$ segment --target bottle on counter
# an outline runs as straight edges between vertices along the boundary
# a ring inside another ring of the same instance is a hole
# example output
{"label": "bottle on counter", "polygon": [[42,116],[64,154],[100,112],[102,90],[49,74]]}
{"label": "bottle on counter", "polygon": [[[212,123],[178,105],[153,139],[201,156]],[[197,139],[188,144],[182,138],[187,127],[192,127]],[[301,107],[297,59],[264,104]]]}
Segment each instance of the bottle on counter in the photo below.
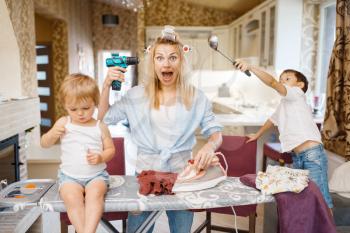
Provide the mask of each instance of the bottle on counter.
{"label": "bottle on counter", "polygon": [[219,87],[218,92],[218,97],[230,97],[230,92],[229,87],[225,84],[227,83],[224,83]]}

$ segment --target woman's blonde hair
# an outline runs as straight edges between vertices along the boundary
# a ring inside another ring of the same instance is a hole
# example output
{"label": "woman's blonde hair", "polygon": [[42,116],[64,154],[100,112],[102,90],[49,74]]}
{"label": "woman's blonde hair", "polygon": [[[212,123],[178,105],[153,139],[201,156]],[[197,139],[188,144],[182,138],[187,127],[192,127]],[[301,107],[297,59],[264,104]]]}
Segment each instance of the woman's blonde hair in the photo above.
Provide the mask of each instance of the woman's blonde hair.
{"label": "woman's blonde hair", "polygon": [[151,106],[156,109],[159,109],[160,103],[160,98],[161,84],[159,80],[155,71],[155,65],[154,61],[155,55],[155,51],[158,45],[171,45],[176,46],[178,52],[180,57],[180,62],[181,64],[176,83],[178,93],[177,94],[182,102],[186,107],[186,109],[190,109],[191,107],[194,95],[194,87],[190,84],[189,79],[189,68],[186,59],[184,55],[183,46],[179,39],[177,34],[174,41],[166,38],[158,37],[154,43],[150,48],[148,53],[146,57],[146,71],[145,88],[146,94],[150,100]]}
{"label": "woman's blonde hair", "polygon": [[71,74],[67,75],[62,83],[59,91],[60,99],[64,105],[65,104],[66,104],[67,99],[74,101],[80,102],[81,101],[85,101],[90,98],[92,99],[96,107],[98,105],[100,96],[98,86],[95,80],[89,76],[79,73],[74,73],[76,74]]}

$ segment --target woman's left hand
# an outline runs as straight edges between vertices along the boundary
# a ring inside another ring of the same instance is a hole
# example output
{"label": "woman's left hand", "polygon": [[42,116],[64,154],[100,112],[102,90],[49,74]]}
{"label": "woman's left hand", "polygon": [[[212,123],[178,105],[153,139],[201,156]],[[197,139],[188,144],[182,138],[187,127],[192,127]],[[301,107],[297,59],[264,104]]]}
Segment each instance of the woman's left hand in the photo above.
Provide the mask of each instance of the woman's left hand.
{"label": "woman's left hand", "polygon": [[197,154],[194,158],[194,165],[197,169],[197,171],[204,169],[205,170],[208,168],[216,157],[212,146],[208,143],[207,143],[199,150]]}

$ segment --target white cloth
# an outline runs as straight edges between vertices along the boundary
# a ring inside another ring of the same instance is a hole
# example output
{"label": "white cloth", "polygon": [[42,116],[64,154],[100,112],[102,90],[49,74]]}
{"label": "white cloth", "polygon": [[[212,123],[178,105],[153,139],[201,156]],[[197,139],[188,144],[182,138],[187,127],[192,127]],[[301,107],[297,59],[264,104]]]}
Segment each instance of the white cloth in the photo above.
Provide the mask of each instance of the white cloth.
{"label": "white cloth", "polygon": [[191,151],[181,151],[183,152],[179,152],[172,154],[174,155],[169,158],[169,163],[171,163],[171,168],[170,166],[168,170],[163,170],[162,163],[161,159],[159,154],[138,154],[138,155],[136,163],[136,173],[140,173],[144,170],[166,171],[178,173],[182,171],[187,164],[188,160],[191,159],[191,155],[192,155]]}
{"label": "white cloth", "polygon": [[348,198],[350,198],[350,181],[349,177],[350,173],[350,161],[345,163],[335,169],[329,182],[329,186],[330,192],[334,192],[337,193],[342,196]]}
{"label": "white cloth", "polygon": [[309,170],[293,169],[287,167],[275,166],[268,165],[265,173],[260,171],[258,173],[256,179],[256,188],[260,189],[263,194],[267,195],[279,193],[284,192],[293,192],[298,193],[305,189],[308,185],[308,178]]}
{"label": "white cloth", "polygon": [[101,131],[98,120],[95,126],[83,126],[72,124],[69,116],[67,123],[65,126],[66,132],[61,138],[61,150],[62,152],[60,170],[65,174],[75,178],[89,178],[94,176],[102,171],[106,168],[106,164],[102,163],[95,165],[89,165],[86,158],[88,150],[100,153],[103,151],[103,148]]}
{"label": "white cloth", "polygon": [[279,137],[281,144],[282,152],[287,152],[292,150],[306,141],[310,140],[322,143],[321,136],[316,124],[313,119],[311,109],[307,104],[305,95],[303,91],[298,87],[290,87],[285,85],[287,92],[286,96],[282,96],[281,102],[274,113],[270,118],[271,122],[278,127],[279,132],[280,136]]}
{"label": "white cloth", "polygon": [[[177,114],[176,113],[177,105],[169,106],[160,105],[159,109],[152,108],[150,116],[151,116],[151,124],[154,131],[157,147],[160,149],[172,146],[175,142],[174,141],[181,133],[182,128],[180,129],[175,127]],[[187,112],[184,108],[184,115]],[[182,124],[183,127],[186,124]]]}

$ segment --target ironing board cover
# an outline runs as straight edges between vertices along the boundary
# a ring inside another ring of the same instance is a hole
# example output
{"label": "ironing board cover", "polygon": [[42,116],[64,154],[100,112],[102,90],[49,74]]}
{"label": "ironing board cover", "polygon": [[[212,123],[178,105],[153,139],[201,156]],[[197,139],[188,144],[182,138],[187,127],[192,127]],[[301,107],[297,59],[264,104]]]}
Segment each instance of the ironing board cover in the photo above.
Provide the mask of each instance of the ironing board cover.
{"label": "ironing board cover", "polygon": [[[104,212],[127,211],[143,211],[166,210],[202,209],[211,208],[233,206],[262,203],[267,202],[273,202],[275,198],[271,195],[263,195],[257,190],[251,187],[246,186],[240,182],[238,177],[229,177],[213,188],[192,192],[179,192],[174,195],[148,196],[144,196],[138,195],[138,191],[139,187],[135,176],[121,176],[126,180],[122,185],[115,188],[110,188],[106,195]],[[40,204],[45,211],[66,212],[63,202],[59,197],[57,184],[55,184],[43,197]]]}

